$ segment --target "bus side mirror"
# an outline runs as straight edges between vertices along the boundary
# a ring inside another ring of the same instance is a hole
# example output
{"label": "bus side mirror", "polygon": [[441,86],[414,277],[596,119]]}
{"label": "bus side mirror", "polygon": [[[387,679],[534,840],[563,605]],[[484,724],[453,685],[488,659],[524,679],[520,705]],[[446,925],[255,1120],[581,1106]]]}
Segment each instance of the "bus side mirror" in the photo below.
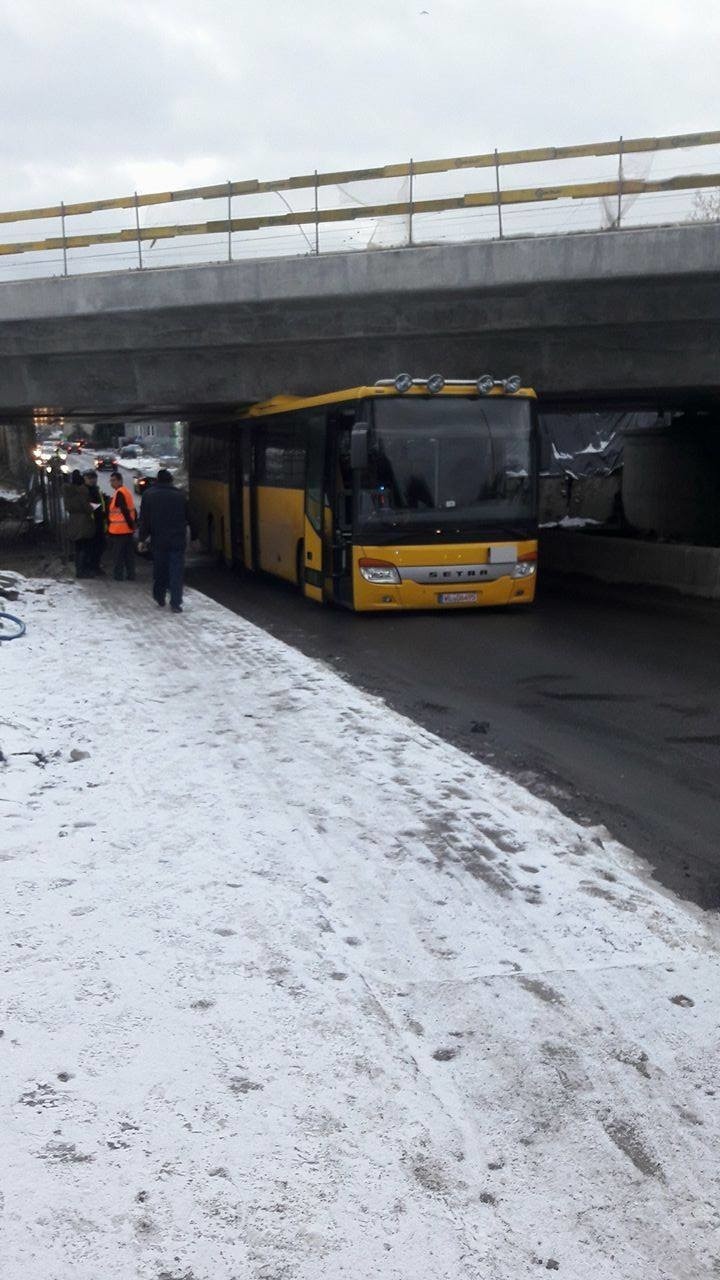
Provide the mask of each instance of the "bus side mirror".
{"label": "bus side mirror", "polygon": [[361,470],[367,468],[369,455],[369,425],[365,422],[358,422],[352,427],[350,445],[350,461],[352,470]]}

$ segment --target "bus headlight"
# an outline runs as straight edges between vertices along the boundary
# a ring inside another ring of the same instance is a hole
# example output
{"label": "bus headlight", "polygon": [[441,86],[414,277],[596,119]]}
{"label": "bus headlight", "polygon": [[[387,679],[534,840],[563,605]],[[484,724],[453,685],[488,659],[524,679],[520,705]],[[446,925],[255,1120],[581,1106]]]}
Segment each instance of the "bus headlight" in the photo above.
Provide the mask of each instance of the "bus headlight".
{"label": "bus headlight", "polygon": [[398,570],[392,563],[377,559],[362,557],[359,561],[360,574],[366,581],[376,584],[399,584],[401,580]]}
{"label": "bus headlight", "polygon": [[401,394],[403,394],[410,390],[413,384],[413,380],[411,375],[407,373],[400,373],[395,377],[394,382],[395,389]]}
{"label": "bus headlight", "polygon": [[504,390],[510,394],[515,394],[520,389],[522,381],[520,375],[512,375],[504,381]]}
{"label": "bus headlight", "polygon": [[536,563],[532,561],[520,561],[514,566],[511,577],[515,579],[531,577],[536,573]]}
{"label": "bus headlight", "polygon": [[427,389],[429,393],[433,395],[438,394],[443,390],[445,383],[444,377],[440,374],[436,373],[431,375],[427,380]]}
{"label": "bus headlight", "polygon": [[491,393],[495,384],[492,375],[486,374],[478,378],[476,384],[478,392],[483,395],[486,395]]}

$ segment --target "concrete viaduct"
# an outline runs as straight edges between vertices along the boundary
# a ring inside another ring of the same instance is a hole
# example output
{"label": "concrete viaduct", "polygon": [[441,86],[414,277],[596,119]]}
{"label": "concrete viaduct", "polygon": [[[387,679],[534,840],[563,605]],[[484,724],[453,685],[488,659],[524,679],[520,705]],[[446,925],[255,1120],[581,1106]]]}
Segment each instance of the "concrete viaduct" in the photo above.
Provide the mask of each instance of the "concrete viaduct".
{"label": "concrete viaduct", "polygon": [[4,283],[0,287],[0,421],[25,421],[40,407],[81,418],[141,415],[200,416],[278,392],[307,393],[369,382],[405,369],[420,377],[436,370],[453,377],[517,372],[548,401],[616,400],[676,403],[693,396],[720,402],[720,224],[705,224],[347,253]]}

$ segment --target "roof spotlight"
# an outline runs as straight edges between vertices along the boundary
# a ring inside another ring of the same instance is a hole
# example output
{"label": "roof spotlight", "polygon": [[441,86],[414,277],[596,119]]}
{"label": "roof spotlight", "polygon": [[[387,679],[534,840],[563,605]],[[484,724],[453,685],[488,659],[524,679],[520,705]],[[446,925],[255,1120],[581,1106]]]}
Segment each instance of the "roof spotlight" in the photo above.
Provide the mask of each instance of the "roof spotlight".
{"label": "roof spotlight", "polygon": [[427,380],[427,389],[430,394],[434,395],[440,393],[443,389],[445,385],[445,379],[440,373],[434,373]]}
{"label": "roof spotlight", "polygon": [[399,373],[394,379],[394,385],[399,394],[403,394],[410,390],[413,384],[413,380],[411,375],[407,373]]}
{"label": "roof spotlight", "polygon": [[505,380],[504,385],[505,391],[511,394],[515,393],[520,389],[522,382],[520,375],[513,375]]}
{"label": "roof spotlight", "polygon": [[493,390],[494,384],[494,380],[491,374],[486,374],[478,377],[476,384],[478,392],[482,395],[488,395]]}

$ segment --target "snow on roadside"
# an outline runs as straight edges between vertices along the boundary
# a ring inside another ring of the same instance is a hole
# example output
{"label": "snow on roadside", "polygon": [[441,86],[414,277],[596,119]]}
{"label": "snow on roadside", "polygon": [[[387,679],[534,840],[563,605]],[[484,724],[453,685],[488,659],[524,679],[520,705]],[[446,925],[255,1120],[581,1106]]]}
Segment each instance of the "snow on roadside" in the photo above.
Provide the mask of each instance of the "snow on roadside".
{"label": "snow on roadside", "polygon": [[132,472],[142,475],[150,475],[155,476],[159,468],[162,464],[155,456],[147,455],[134,458],[120,458],[120,463],[123,469]]}
{"label": "snow on roadside", "polygon": [[1,998],[6,1274],[29,1280],[96,1280],[99,1276],[164,1280],[480,1280],[516,1280],[554,1269],[569,1279],[697,1280],[717,1263],[717,1008],[719,937],[716,921],[656,887],[643,865],[598,829],[583,829],[518,786],[343,682],[334,673],[193,592],[181,619],[154,608],[141,584],[19,584],[27,638],[0,645],[0,859],[7,930]]}
{"label": "snow on roadside", "polygon": [[540,528],[544,529],[555,528],[577,528],[595,527],[601,524],[600,521],[587,517],[573,517],[565,515],[560,520],[545,522],[540,524]]}

